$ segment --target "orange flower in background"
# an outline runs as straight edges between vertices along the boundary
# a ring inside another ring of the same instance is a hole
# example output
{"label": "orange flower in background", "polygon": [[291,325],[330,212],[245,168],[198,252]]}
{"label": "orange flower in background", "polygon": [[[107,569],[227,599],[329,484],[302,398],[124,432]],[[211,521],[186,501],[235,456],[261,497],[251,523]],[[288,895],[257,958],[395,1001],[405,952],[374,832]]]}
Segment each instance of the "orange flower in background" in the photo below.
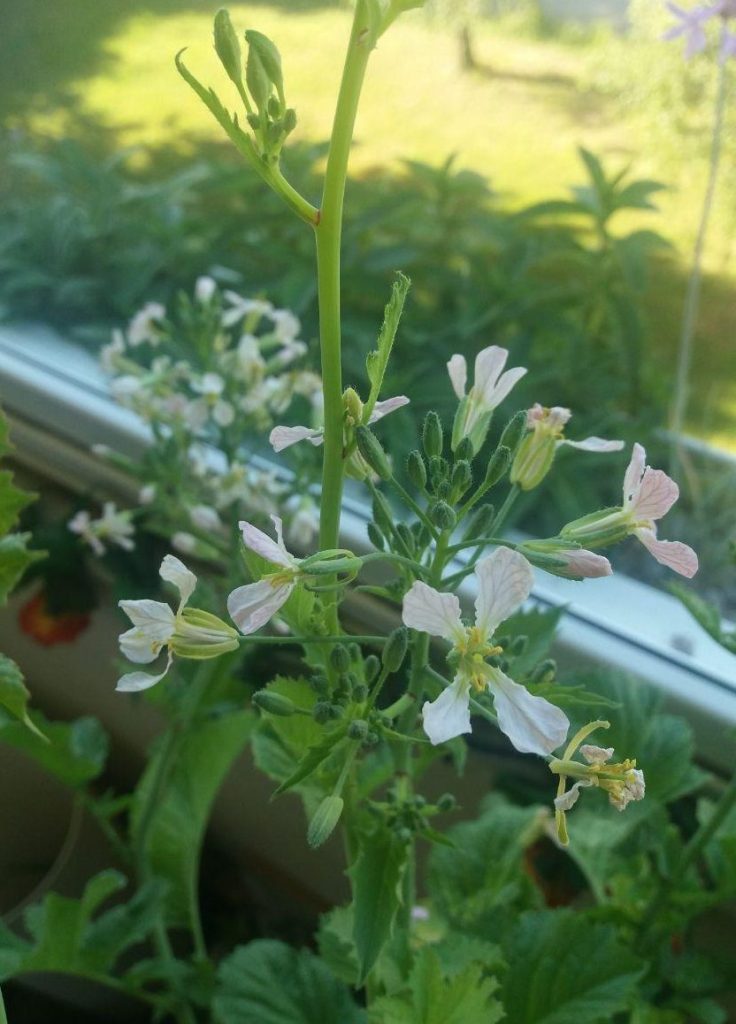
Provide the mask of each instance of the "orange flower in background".
{"label": "orange flower in background", "polygon": [[18,614],[18,620],[22,631],[44,646],[50,646],[62,643],[71,643],[88,627],[91,617],[89,613],[79,612],[62,612],[54,615],[47,610],[46,592],[42,589],[22,606]]}

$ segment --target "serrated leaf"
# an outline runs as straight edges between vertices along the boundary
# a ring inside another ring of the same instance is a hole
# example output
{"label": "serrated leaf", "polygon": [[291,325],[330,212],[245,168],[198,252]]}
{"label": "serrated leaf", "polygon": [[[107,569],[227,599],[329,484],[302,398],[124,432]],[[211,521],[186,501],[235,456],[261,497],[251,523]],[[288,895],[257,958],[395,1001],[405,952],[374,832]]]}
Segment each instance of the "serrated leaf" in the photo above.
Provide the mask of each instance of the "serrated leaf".
{"label": "serrated leaf", "polygon": [[4,535],[16,525],[20,511],[35,499],[36,495],[24,492],[15,487],[12,482],[12,472],[3,470],[0,474],[0,536]]}
{"label": "serrated leaf", "polygon": [[354,1003],[348,988],[333,976],[323,962],[308,950],[297,951],[283,943],[272,940],[257,940],[244,947],[239,947],[221,963],[217,975],[217,987],[213,1005],[214,1024],[334,1024],[365,1024],[365,1013]]}
{"label": "serrated leaf", "polygon": [[509,1020],[517,1024],[570,1024],[575,1021],[583,1021],[587,1024],[608,1024],[618,1012],[625,1010],[636,991],[643,969],[640,959],[632,952],[621,945],[612,926],[596,923],[584,913],[563,910],[525,913],[504,945],[509,967],[504,983],[502,999]]}
{"label": "serrated leaf", "polygon": [[342,723],[332,730],[322,734],[322,738],[316,743],[309,747],[293,771],[277,788],[274,795],[279,795],[287,791],[311,776],[330,756],[338,745],[346,736],[349,723]]}
{"label": "serrated leaf", "polygon": [[46,742],[46,738],[29,717],[27,707],[30,697],[30,693],[25,685],[24,679],[20,669],[16,663],[0,652],[0,706],[34,733],[41,740]]}
{"label": "serrated leaf", "polygon": [[24,533],[13,533],[0,539],[0,605],[5,603],[10,593],[19,582],[29,566],[43,557],[43,553],[29,550],[27,546],[31,535]]}
{"label": "serrated leaf", "polygon": [[369,396],[365,404],[364,422],[367,422],[379,396],[406,299],[411,283],[408,277],[399,272],[392,286],[392,293],[384,311],[384,318],[378,337],[377,348],[369,353],[366,359],[366,371],[371,386]]}
{"label": "serrated leaf", "polygon": [[373,967],[383,947],[391,936],[396,915],[401,902],[401,884],[407,862],[408,848],[391,830],[379,826],[372,832],[361,836],[359,856],[349,871],[353,894],[353,936],[359,967],[359,984],[363,983]]}
{"label": "serrated leaf", "polygon": [[317,937],[317,942],[320,956],[335,976],[353,987],[357,985],[359,969],[353,937],[354,927],[352,907],[338,907],[321,917]]}
{"label": "serrated leaf", "polygon": [[[201,845],[212,804],[223,780],[235,760],[248,743],[256,718],[251,712],[242,711],[199,723],[183,737],[176,750],[176,757],[156,802],[155,813],[147,826],[145,853],[154,875],[167,879],[169,886],[166,901],[168,921],[172,924],[190,925],[190,901],[197,888]],[[143,822],[143,816],[158,775],[160,758],[167,756],[162,746],[149,761],[145,771],[135,790],[132,806],[131,827],[133,842],[137,841]]]}
{"label": "serrated leaf", "polygon": [[383,998],[376,1001],[369,1012],[369,1024],[495,1024],[504,1017],[503,1007],[494,994],[498,987],[497,981],[484,975],[481,965],[472,965],[451,977],[444,972],[436,952],[426,946],[417,955],[409,980],[409,990],[402,995]]}

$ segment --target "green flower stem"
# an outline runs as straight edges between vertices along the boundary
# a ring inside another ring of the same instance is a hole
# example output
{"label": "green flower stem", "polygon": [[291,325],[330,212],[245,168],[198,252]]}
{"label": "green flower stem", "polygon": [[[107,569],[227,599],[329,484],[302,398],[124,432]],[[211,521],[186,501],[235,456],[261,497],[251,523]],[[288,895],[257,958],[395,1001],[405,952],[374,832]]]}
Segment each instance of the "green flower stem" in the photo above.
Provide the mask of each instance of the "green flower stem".
{"label": "green flower stem", "polygon": [[0,992],[0,1024],[8,1024],[7,1019],[4,1003],[1,990]]}
{"label": "green flower stem", "polygon": [[447,549],[447,553],[451,555],[463,551],[469,546],[477,545],[488,546],[504,546],[515,549],[519,546],[503,537],[493,536],[488,537],[479,538],[452,545]]}
{"label": "green flower stem", "polygon": [[[391,531],[393,540],[397,547],[401,547],[406,552],[406,557],[410,557],[411,553],[392,522],[391,525]],[[379,493],[370,478],[366,478],[365,482],[373,498],[375,498]]]}
{"label": "green flower stem", "polygon": [[[315,229],[317,257],[321,360],[324,400],[324,441],[319,543],[322,549],[338,548],[344,468],[343,455],[343,402],[342,397],[340,259],[344,196],[348,162],[359,99],[372,44],[366,0],[358,0],[356,7],[337,104],[326,167],[321,209]],[[328,599],[328,620],[333,632],[338,632],[337,594]]]}
{"label": "green flower stem", "polygon": [[238,639],[241,644],[301,644],[306,645],[323,644],[332,645],[337,643],[354,642],[377,646],[384,646],[386,638],[382,636],[339,634],[324,636],[292,636],[258,635],[253,634],[244,636],[239,636]]}
{"label": "green flower stem", "polygon": [[425,576],[429,574],[429,570],[414,560],[403,556],[393,552],[376,552],[361,556],[361,561],[365,564],[375,561],[386,560],[393,561],[400,565],[405,566],[418,576]]}
{"label": "green flower stem", "polygon": [[[720,60],[719,74],[714,113],[708,180],[694,250],[692,267],[686,294],[679,348],[676,378],[670,420],[670,430],[672,434],[672,461],[673,465],[684,425],[689,393],[689,377],[691,368],[693,343],[699,308],[702,282],[702,269],[703,255],[712,212],[721,159],[724,121],[729,73],[726,60]],[[727,32],[726,23],[724,19],[723,36]]]}
{"label": "green flower stem", "polygon": [[[453,586],[460,582],[473,571],[476,563],[489,541],[484,538],[475,548],[463,569],[443,581],[444,587]],[[500,532],[519,493],[519,487],[513,484],[490,529],[491,534],[496,535]],[[508,541],[499,539],[498,542],[513,548],[514,544]]]}
{"label": "green flower stem", "polygon": [[438,537],[438,531],[426,514],[412,497],[392,475],[389,482],[397,491],[407,505],[430,532],[430,536],[436,541]]}
{"label": "green flower stem", "polygon": [[503,527],[514,504],[519,494],[519,485],[513,484],[508,494],[495,518],[491,528],[490,533],[495,535],[499,533]]}

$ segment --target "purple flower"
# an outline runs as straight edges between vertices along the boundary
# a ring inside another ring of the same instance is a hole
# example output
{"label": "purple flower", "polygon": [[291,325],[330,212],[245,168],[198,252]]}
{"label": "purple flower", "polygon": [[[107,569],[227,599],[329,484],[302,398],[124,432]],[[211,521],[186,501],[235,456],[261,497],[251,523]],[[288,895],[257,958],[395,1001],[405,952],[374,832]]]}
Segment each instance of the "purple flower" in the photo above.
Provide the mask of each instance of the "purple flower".
{"label": "purple flower", "polygon": [[716,6],[702,4],[690,10],[684,10],[674,3],[668,1],[667,6],[679,21],[665,32],[661,39],[669,41],[683,36],[685,40],[685,58],[689,59],[706,48],[707,40],[704,25],[710,18],[726,12],[722,9],[726,4],[731,4],[731,0],[724,0]]}

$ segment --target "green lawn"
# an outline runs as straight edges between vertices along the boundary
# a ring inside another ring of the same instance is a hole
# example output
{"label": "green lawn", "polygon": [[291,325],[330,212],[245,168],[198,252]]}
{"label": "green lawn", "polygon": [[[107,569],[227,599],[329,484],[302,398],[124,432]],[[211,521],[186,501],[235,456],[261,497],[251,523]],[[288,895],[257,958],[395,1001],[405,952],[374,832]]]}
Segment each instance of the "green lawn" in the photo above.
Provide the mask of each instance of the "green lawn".
{"label": "green lawn", "polygon": [[[661,178],[673,187],[660,198],[661,215],[642,214],[639,224],[662,231],[677,247],[683,267],[692,247],[706,167],[666,156],[651,144],[646,121],[633,112],[623,120],[615,100],[586,90],[592,53],[581,43],[523,38],[489,22],[477,31],[476,46],[481,71],[460,73],[458,44],[452,33],[431,26],[419,11],[403,17],[385,36],[372,60],[358,123],[353,170],[359,174],[376,165],[411,157],[437,164],[454,151],[459,164],[485,174],[510,208],[560,194],[582,175],[575,148],[582,143],[615,166],[631,162],[638,176]],[[177,76],[172,60],[175,50],[188,45],[187,63],[197,75],[231,98],[231,88],[211,50],[211,19],[216,7],[197,0],[53,0],[13,0],[0,69],[0,113],[12,122],[20,119],[38,129],[59,134],[70,114],[88,116],[115,130],[121,145],[161,143],[170,138],[178,145],[218,131],[206,112]],[[288,97],[299,115],[298,139],[323,139],[328,133],[350,15],[342,4],[286,1],[231,5],[235,25],[257,27],[277,41],[283,56]],[[736,440],[723,422],[736,422],[736,383],[734,345],[733,215],[723,202],[717,209],[707,260],[708,269],[689,422],[691,431],[736,449]],[[671,376],[682,297],[668,274],[656,280],[651,292],[652,341],[664,373]]]}

